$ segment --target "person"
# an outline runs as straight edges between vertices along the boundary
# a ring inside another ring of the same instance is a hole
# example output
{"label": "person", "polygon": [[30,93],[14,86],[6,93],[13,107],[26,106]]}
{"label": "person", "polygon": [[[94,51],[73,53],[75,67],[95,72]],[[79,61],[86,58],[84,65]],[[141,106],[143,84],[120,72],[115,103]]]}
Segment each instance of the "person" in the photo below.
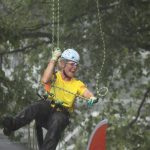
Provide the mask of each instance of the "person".
{"label": "person", "polygon": [[[26,107],[23,111],[19,113],[14,117],[7,116],[3,121],[4,130],[4,134],[7,135],[16,130],[29,123],[35,119],[36,121],[36,125],[38,132],[37,137],[40,150],[55,150],[60,139],[62,133],[69,123],[70,113],[74,111],[74,106],[75,98],[79,96],[85,97],[87,101],[88,105],[92,106],[93,104],[97,102],[97,98],[93,94],[86,86],[83,82],[75,78],[76,73],[78,69],[80,57],[78,52],[73,49],[66,49],[62,54],[60,49],[56,48],[53,53],[52,57],[47,66],[42,76],[41,81],[44,85],[45,89],[48,94],[48,98],[45,100],[41,100],[34,103]],[[47,129],[47,133],[43,141],[43,135],[41,130],[41,126]],[[58,63],[59,71],[54,71]]]}

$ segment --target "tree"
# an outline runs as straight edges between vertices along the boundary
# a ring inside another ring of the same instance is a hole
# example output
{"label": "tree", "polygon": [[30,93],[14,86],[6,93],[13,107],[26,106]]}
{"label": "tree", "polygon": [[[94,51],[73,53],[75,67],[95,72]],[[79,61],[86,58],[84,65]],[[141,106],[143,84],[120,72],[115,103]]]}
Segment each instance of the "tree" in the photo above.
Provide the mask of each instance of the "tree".
{"label": "tree", "polygon": [[[142,107],[142,112],[131,129],[126,130],[125,128],[132,120],[136,115],[137,108],[138,108],[145,92],[150,87],[150,75],[149,31],[150,26],[149,17],[149,0],[122,0],[110,1],[99,0],[99,6],[96,1],[88,0],[66,0],[60,2],[60,14],[59,18],[60,28],[60,48],[63,50],[69,47],[73,47],[77,49],[82,56],[79,77],[85,81],[96,94],[95,84],[98,80],[100,84],[98,88],[105,86],[109,87],[109,92],[102,103],[98,103],[95,109],[100,112],[99,116],[94,118],[92,123],[90,118],[88,122],[84,127],[85,133],[82,137],[85,141],[79,142],[77,147],[85,147],[81,143],[85,144],[87,140],[91,128],[101,119],[105,117],[109,118],[110,127],[108,130],[108,149],[116,149],[116,142],[118,149],[147,149],[150,147],[148,142],[149,138],[147,130],[149,127],[149,104],[146,100]],[[36,92],[40,87],[40,76],[47,63],[47,61],[51,54],[53,23],[52,0],[17,0],[13,1],[9,0],[0,0],[0,62],[1,66],[0,73],[0,78],[1,82],[0,87],[0,98],[2,106],[9,106],[2,109],[1,114],[6,111],[12,111],[21,109],[22,105],[26,105],[32,101],[37,99]],[[99,27],[99,21],[97,5],[100,11],[102,30],[104,33],[104,40],[106,47],[106,60],[100,78],[96,79],[103,63],[104,51],[102,37]],[[55,27],[55,45],[57,40],[57,25],[58,21],[57,14],[57,1],[55,1],[55,18],[54,23]],[[81,115],[75,121],[73,128],[78,125],[80,120],[87,116],[83,109],[85,116]],[[92,112],[94,109],[87,109],[86,111]],[[127,138],[131,136],[133,140],[129,141]],[[9,75],[6,73],[12,71]],[[11,103],[11,110],[9,108]]]}

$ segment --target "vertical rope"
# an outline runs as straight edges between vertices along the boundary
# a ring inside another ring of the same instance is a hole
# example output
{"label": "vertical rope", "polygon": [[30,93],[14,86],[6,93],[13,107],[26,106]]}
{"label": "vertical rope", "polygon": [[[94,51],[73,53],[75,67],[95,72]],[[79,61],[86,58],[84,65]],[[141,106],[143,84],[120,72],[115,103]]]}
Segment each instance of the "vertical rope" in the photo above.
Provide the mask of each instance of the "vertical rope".
{"label": "vertical rope", "polygon": [[54,40],[55,34],[55,19],[57,20],[57,26],[56,31],[57,29],[56,33],[57,32],[56,34],[57,38],[57,44],[56,42],[58,48],[59,46],[59,37],[60,39],[59,30],[60,26],[59,22],[60,18],[60,2],[61,1],[57,0],[57,13],[56,19],[55,17],[55,0],[52,0],[52,52],[53,52],[55,45],[55,38]]}
{"label": "vertical rope", "polygon": [[59,0],[57,0],[57,47],[59,47],[59,21],[60,17],[59,19],[60,15],[59,17],[60,12],[59,14],[60,10],[60,5]]}
{"label": "vertical rope", "polygon": [[52,51],[53,53],[54,45],[56,43],[54,43],[55,29],[55,0],[52,0]]}
{"label": "vertical rope", "polygon": [[100,13],[99,7],[99,3],[98,0],[97,1],[97,9],[98,17],[99,27],[99,31],[101,35],[102,44],[103,48],[103,60],[100,71],[100,77],[102,73],[102,71],[104,67],[106,56],[106,49],[104,37],[104,33],[102,29],[102,23],[101,25],[102,19]]}
{"label": "vertical rope", "polygon": [[106,58],[106,49],[104,37],[104,33],[102,29],[102,24],[101,23],[102,21],[100,12],[99,8],[99,4],[98,0],[96,0],[97,9],[98,21],[99,26],[99,30],[101,37],[103,49],[103,59],[102,64],[100,70],[101,71],[97,74],[96,87],[97,95],[100,96],[101,94],[100,95],[99,82],[99,78],[102,78],[102,73],[104,66]]}

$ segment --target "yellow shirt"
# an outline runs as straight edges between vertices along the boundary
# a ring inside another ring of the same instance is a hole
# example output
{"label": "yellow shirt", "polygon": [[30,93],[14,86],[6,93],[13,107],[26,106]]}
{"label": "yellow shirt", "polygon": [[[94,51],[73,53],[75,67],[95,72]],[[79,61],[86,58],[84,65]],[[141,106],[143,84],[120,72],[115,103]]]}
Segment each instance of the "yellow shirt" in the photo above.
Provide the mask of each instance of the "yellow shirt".
{"label": "yellow shirt", "polygon": [[53,96],[49,96],[49,99],[58,100],[64,103],[62,105],[69,108],[70,111],[73,111],[73,108],[75,99],[78,95],[82,96],[82,95],[86,89],[86,87],[84,83],[79,80],[75,79],[77,78],[73,78],[69,81],[67,81],[63,80],[62,75],[61,77],[61,73],[59,70],[56,74],[56,78],[54,82],[54,83],[51,84],[51,87],[49,91]]}

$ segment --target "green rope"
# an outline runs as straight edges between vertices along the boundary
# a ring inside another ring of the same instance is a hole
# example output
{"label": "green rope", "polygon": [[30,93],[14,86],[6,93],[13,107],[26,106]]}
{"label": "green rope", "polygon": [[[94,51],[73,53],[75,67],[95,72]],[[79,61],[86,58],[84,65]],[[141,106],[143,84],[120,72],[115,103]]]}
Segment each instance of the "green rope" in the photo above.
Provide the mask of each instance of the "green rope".
{"label": "green rope", "polygon": [[104,33],[102,29],[102,24],[101,23],[102,21],[99,7],[99,3],[98,0],[96,0],[97,10],[98,20],[99,26],[99,30],[101,37],[103,49],[103,59],[102,64],[100,70],[100,71],[97,75],[96,85],[96,89],[97,95],[103,97],[107,94],[108,90],[108,88],[107,87],[103,87],[99,89],[99,79],[102,78],[102,73],[106,59],[106,49],[104,37]]}
{"label": "green rope", "polygon": [[[56,30],[57,41],[56,46],[57,44],[58,49],[59,47],[59,37],[60,39],[59,31],[60,29],[59,30],[60,26],[59,22],[60,16],[60,4],[59,0],[57,0],[57,14],[56,15],[58,16],[55,16],[55,10],[56,12],[55,5],[55,0],[52,0],[52,53],[54,51],[55,43],[55,32]],[[56,29],[55,28],[55,19],[57,23]]]}
{"label": "green rope", "polygon": [[54,45],[56,43],[54,43],[55,29],[55,0],[52,0],[52,51],[53,53]]}
{"label": "green rope", "polygon": [[59,49],[59,18],[60,20],[59,16],[60,8],[59,0],[57,0],[57,46]]}

